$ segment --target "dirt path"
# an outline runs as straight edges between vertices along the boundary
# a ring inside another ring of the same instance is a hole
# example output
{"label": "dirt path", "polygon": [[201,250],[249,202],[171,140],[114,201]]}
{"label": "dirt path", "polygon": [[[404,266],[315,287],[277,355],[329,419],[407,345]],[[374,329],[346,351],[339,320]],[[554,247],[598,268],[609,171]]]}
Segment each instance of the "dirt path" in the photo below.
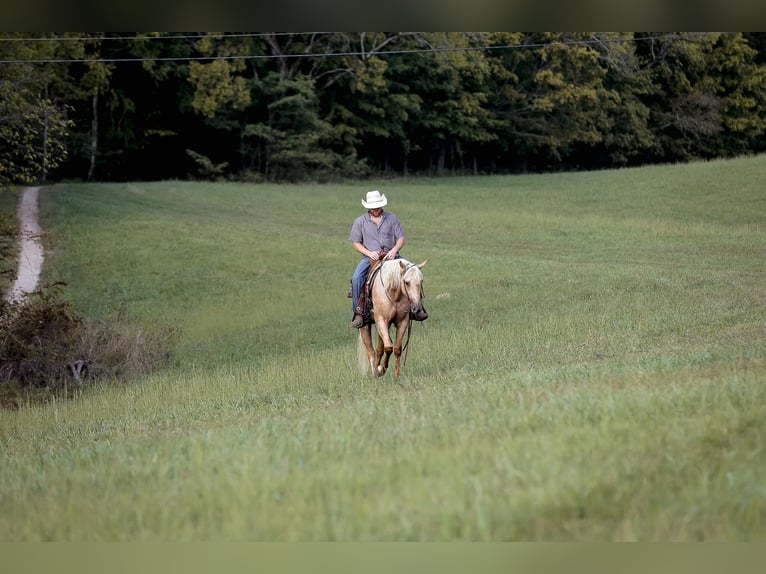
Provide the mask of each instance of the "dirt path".
{"label": "dirt path", "polygon": [[38,282],[43,261],[43,250],[40,237],[41,231],[38,220],[38,197],[39,187],[30,187],[24,189],[18,210],[18,216],[20,228],[20,250],[17,275],[16,279],[7,295],[8,301],[19,301],[37,288]]}

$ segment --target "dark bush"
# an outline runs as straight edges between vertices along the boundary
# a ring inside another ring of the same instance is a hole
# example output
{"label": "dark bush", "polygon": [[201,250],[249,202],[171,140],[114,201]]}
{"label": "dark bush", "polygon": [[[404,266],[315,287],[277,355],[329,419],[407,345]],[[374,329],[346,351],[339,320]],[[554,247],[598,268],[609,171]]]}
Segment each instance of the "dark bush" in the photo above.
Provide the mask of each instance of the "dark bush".
{"label": "dark bush", "polygon": [[67,363],[73,360],[83,324],[82,320],[70,303],[61,299],[59,292],[59,285],[55,285],[48,289],[35,292],[22,302],[5,302],[3,307],[2,326],[2,338],[0,344],[0,380],[14,380],[27,387],[54,386],[63,379]]}
{"label": "dark bush", "polygon": [[18,228],[14,218],[1,212],[0,214],[0,291],[4,291],[12,282],[15,272],[16,260],[17,238]]}
{"label": "dark bush", "polygon": [[63,299],[61,293],[62,284],[56,284],[32,293],[22,302],[0,301],[0,407],[17,406],[21,401],[68,393],[66,388],[77,387],[98,379],[111,381],[128,380],[149,373],[169,363],[177,336],[177,329],[160,326],[147,327],[119,314],[117,318],[99,322],[85,322],[70,302]]}

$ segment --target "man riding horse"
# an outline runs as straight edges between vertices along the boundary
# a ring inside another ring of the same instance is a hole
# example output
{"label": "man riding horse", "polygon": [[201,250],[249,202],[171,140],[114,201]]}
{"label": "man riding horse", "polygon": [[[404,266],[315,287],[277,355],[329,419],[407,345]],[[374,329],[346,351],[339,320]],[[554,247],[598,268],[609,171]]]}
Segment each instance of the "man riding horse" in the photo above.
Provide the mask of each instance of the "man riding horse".
{"label": "man riding horse", "polygon": [[360,328],[365,324],[364,310],[360,303],[360,299],[372,262],[399,258],[399,252],[405,243],[405,237],[400,221],[395,214],[382,210],[387,203],[386,195],[381,193],[377,190],[367,192],[366,197],[360,201],[368,211],[355,219],[350,232],[349,238],[355,250],[363,256],[352,275],[351,284],[352,305],[354,315],[350,324],[351,328]]}

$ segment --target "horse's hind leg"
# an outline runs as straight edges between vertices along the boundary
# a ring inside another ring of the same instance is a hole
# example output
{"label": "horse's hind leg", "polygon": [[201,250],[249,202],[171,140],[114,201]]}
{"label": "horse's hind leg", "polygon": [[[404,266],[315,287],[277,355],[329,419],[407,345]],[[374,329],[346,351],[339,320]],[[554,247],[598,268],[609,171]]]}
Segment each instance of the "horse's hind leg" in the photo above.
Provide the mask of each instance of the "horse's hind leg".
{"label": "horse's hind leg", "polygon": [[373,379],[377,377],[375,354],[373,347],[371,329],[369,325],[361,328],[360,331],[360,339],[364,348],[369,366],[371,370]]}

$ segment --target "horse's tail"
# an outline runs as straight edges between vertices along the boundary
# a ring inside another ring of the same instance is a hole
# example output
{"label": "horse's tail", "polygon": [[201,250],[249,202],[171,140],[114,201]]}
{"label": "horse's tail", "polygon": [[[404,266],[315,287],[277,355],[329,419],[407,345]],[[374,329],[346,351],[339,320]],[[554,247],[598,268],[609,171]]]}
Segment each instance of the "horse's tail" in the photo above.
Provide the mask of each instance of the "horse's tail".
{"label": "horse's tail", "polygon": [[359,334],[357,342],[357,348],[356,352],[357,356],[357,363],[360,374],[365,374],[369,372],[370,368],[369,361],[366,349],[362,339],[361,329],[359,329]]}

